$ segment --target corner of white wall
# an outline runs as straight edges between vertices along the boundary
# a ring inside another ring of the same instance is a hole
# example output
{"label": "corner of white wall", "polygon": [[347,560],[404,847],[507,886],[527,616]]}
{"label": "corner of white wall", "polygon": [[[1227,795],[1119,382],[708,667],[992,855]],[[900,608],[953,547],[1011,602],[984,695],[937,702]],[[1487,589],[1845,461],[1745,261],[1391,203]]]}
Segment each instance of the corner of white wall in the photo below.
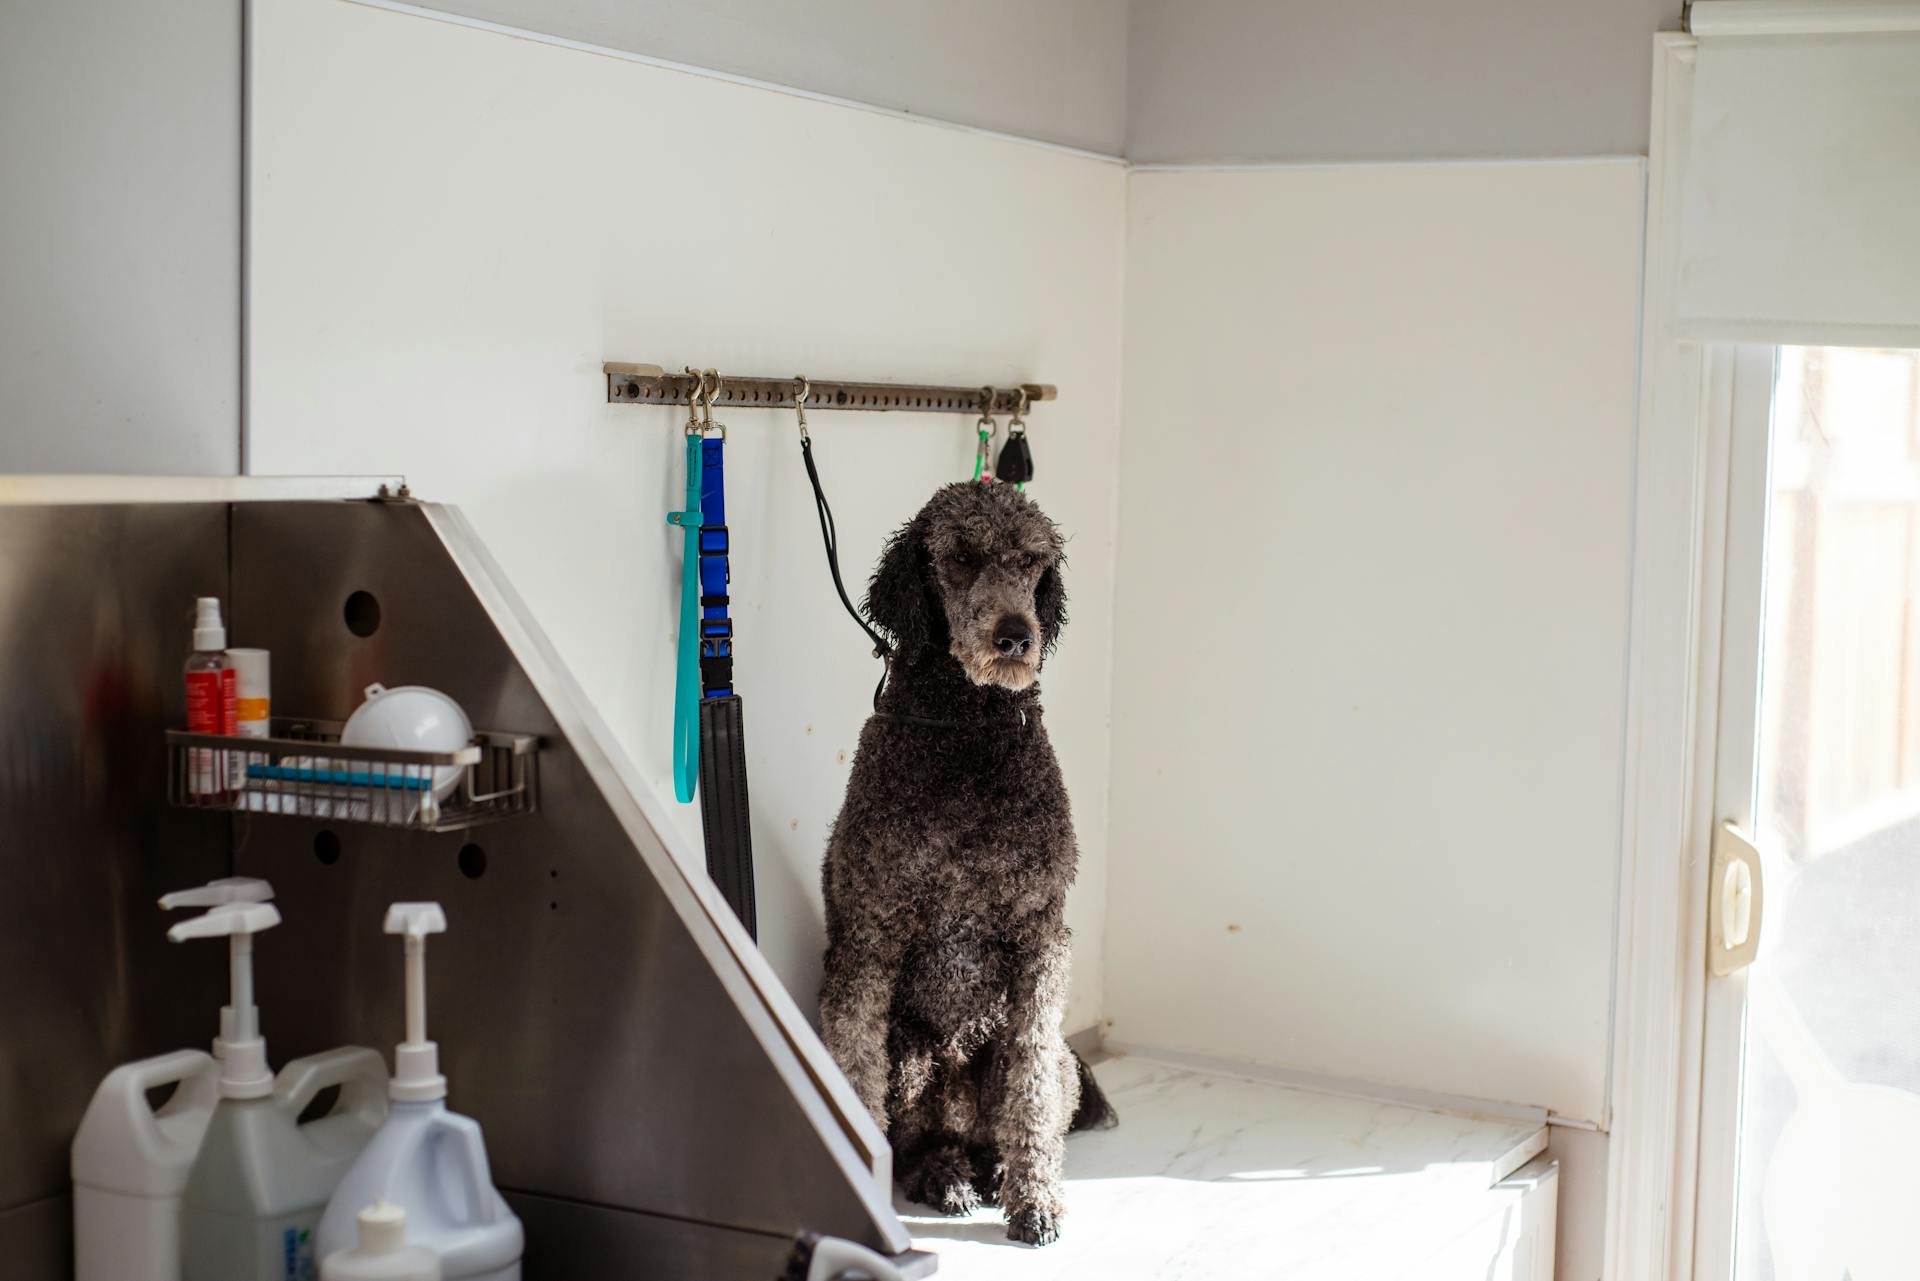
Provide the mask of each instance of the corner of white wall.
{"label": "corner of white wall", "polygon": [[[662,515],[678,505],[677,414],[605,403],[600,361],[620,359],[909,382],[1056,382],[1062,397],[1031,414],[1037,497],[1073,536],[1070,588],[1078,613],[1046,675],[1049,727],[1079,809],[1083,884],[1069,900],[1077,973],[1068,1026],[1087,1027],[1099,1018],[1106,879],[1114,507],[1124,246],[1123,167],[1110,161],[337,0],[283,0],[255,11],[252,370],[256,472],[406,472],[420,495],[461,505],[641,770],[665,790],[678,544]],[[873,662],[828,585],[810,490],[794,451],[791,418],[738,409],[729,442],[740,685],[748,701],[763,952],[803,1008],[812,1006],[822,960],[819,863],[873,688]],[[815,449],[836,507],[846,575],[859,582],[884,538],[939,484],[966,475],[975,441],[968,416],[815,414]],[[672,145],[656,162],[635,151],[635,121]],[[794,197],[766,175],[830,169]],[[717,158],[691,180],[676,156]]]}
{"label": "corner of white wall", "polygon": [[[1108,1008],[1117,1039],[1361,1081],[1536,1106],[1590,1121],[1603,1118],[1614,944],[1644,161],[1629,157],[1533,163],[1399,164],[1134,172],[1128,182],[1126,321],[1115,622]],[[1168,622],[1195,642],[1191,655],[1156,640]]]}

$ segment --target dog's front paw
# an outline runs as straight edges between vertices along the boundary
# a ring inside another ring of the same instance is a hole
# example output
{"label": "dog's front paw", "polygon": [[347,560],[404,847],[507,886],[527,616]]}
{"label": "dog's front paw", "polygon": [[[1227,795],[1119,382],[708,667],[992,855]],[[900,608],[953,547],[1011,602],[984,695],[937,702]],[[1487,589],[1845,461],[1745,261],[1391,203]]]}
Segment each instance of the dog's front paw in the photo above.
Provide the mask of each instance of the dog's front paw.
{"label": "dog's front paw", "polygon": [[973,1186],[980,1200],[984,1203],[998,1204],[1004,1171],[996,1153],[991,1148],[977,1147],[969,1150],[969,1157],[974,1171]]}
{"label": "dog's front paw", "polygon": [[1014,1241],[1039,1246],[1050,1244],[1059,1238],[1059,1218],[1053,1211],[1036,1207],[1030,1207],[1011,1212],[1007,1217],[1008,1237]]}
{"label": "dog's front paw", "polygon": [[979,1209],[981,1203],[976,1190],[970,1180],[951,1184],[938,1192],[937,1199],[930,1199],[930,1203],[944,1215],[962,1217],[970,1215]]}
{"label": "dog's front paw", "polygon": [[944,1215],[955,1216],[970,1215],[979,1208],[980,1201],[973,1182],[973,1171],[966,1156],[956,1148],[933,1153],[922,1159],[904,1180],[904,1189],[912,1200],[931,1207]]}
{"label": "dog's front paw", "polygon": [[930,1171],[907,1185],[906,1190],[910,1199],[932,1208],[943,1215],[961,1217],[974,1213],[980,1206],[981,1202],[970,1176],[962,1172],[936,1174]]}

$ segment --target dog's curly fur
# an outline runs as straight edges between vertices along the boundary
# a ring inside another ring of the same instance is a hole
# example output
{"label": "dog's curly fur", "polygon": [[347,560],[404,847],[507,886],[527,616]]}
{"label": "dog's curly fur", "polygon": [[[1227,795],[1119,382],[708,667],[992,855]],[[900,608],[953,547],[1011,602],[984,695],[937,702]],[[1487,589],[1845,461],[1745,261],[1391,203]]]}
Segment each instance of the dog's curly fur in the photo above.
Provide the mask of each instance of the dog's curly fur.
{"label": "dog's curly fur", "polygon": [[1036,504],[1010,486],[962,483],[942,488],[887,545],[870,585],[866,610],[895,643],[885,694],[861,736],[844,803],[831,835],[823,872],[828,938],[821,1012],[825,1043],[893,1145],[898,1176],[908,1196],[948,1213],[968,1213],[984,1199],[1001,1203],[1012,1239],[1039,1245],[1055,1240],[1062,1215],[1062,1165],[1067,1131],[1112,1120],[1089,1072],[1065,1044],[1060,1027],[1069,978],[1069,937],[1063,907],[1078,861],[1066,790],[1040,715],[1038,673],[1066,621],[1062,537]]}

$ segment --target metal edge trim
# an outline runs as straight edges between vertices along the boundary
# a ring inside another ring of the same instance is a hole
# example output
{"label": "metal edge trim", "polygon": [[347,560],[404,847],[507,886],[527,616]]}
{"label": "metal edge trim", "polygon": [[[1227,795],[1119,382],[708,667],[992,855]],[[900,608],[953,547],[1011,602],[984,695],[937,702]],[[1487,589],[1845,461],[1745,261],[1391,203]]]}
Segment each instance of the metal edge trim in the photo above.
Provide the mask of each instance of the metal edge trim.
{"label": "metal edge trim", "polygon": [[891,1253],[909,1250],[911,1238],[892,1207],[891,1149],[814,1032],[705,873],[703,855],[687,849],[663,814],[658,796],[621,749],[462,512],[453,506],[423,502],[419,507],[573,747],[584,770],[599,790],[758,1040],[860,1198]]}
{"label": "metal edge trim", "polygon": [[209,476],[38,475],[0,475],[0,506],[98,505],[152,503],[220,503],[274,501],[365,501],[397,493],[405,484],[404,476],[271,477]]}

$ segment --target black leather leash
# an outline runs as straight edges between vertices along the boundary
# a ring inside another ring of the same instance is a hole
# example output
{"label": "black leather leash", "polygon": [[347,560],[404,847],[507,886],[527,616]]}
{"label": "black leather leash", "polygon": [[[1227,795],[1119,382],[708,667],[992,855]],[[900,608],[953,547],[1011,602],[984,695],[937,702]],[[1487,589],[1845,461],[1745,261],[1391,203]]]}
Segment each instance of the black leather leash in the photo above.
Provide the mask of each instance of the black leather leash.
{"label": "black leather leash", "polygon": [[[904,723],[939,728],[967,728],[989,723],[993,718],[970,721],[943,720],[878,710],[895,651],[853,604],[845,588],[837,554],[837,530],[812,452],[805,411],[811,387],[805,378],[796,378],[796,404],[802,457],[814,495],[827,560],[833,584],[846,612],[872,641],[874,655],[883,660],[883,672],[872,697],[877,717]],[[1012,420],[1017,427],[1002,452],[1000,465],[1016,482],[1024,482],[1032,477],[1032,461],[1021,416],[1028,401],[1024,389],[1021,394],[1021,406]],[[1022,729],[1033,719],[1023,708],[1017,721]]]}
{"label": "black leather leash", "polygon": [[835,589],[846,611],[873,642],[873,654],[883,660],[883,670],[872,699],[876,709],[885,686],[893,653],[892,647],[875,629],[852,603],[845,588],[837,554],[837,532],[830,506],[824,492],[812,451],[804,414],[804,397],[800,414],[800,442],[803,460],[814,494],[828,564]]}

